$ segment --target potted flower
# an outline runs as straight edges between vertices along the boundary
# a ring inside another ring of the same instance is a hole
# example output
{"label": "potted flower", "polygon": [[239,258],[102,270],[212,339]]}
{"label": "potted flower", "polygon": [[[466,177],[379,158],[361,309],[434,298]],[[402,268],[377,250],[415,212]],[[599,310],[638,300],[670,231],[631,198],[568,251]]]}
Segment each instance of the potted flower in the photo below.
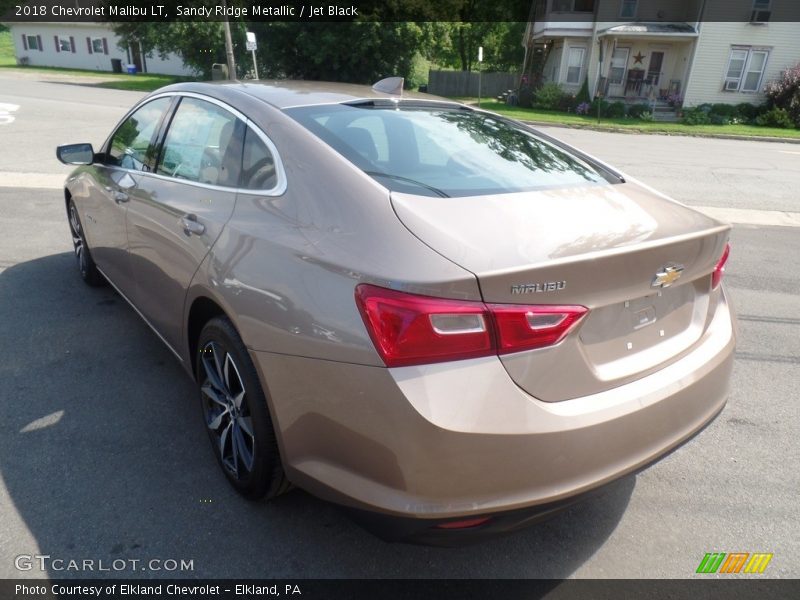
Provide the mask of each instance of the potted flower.
{"label": "potted flower", "polygon": [[667,102],[669,106],[677,109],[681,108],[683,102],[683,98],[678,93],[672,93],[667,98]]}

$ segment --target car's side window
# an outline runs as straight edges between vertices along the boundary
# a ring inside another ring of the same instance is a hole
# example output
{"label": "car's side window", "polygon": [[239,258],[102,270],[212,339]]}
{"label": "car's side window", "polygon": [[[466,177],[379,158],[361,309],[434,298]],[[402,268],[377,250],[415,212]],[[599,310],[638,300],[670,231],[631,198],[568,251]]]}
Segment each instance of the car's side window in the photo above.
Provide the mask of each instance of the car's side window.
{"label": "car's side window", "polygon": [[270,150],[255,131],[248,127],[245,136],[241,185],[242,189],[259,190],[271,190],[277,183],[277,178],[275,158]]}
{"label": "car's side window", "polygon": [[243,122],[230,112],[213,103],[191,97],[185,97],[181,101],[171,122],[164,142],[157,170],[159,174],[200,183],[229,187],[238,187],[241,165],[243,138],[245,126]]}
{"label": "car's side window", "polygon": [[138,109],[123,122],[112,136],[105,163],[128,169],[143,171],[151,170],[157,149],[153,139],[162,116],[169,106],[171,101],[170,97],[164,97],[149,102]]}

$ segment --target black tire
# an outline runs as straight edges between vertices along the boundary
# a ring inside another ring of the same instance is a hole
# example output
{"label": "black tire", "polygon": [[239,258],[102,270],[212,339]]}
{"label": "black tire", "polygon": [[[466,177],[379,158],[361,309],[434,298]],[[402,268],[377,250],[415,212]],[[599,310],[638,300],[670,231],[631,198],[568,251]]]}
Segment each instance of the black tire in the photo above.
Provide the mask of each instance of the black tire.
{"label": "black tire", "polygon": [[93,259],[84,234],[78,211],[73,200],[71,198],[68,203],[68,220],[78,267],[80,275],[84,282],[93,287],[98,287],[106,284],[105,279],[97,268]]}
{"label": "black tire", "polygon": [[245,497],[254,500],[262,498],[270,499],[288,490],[290,485],[285,476],[265,395],[255,369],[244,344],[230,320],[225,317],[216,317],[205,325],[199,337],[196,361],[196,369],[203,419],[216,458],[231,485]]}

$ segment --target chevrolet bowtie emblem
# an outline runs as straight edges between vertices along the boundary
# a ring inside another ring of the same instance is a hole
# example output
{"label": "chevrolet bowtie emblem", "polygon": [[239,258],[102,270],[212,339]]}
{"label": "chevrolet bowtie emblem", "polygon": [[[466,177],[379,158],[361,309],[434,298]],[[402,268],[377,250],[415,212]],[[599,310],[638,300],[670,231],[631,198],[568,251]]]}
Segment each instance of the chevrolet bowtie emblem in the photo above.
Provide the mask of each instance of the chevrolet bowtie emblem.
{"label": "chevrolet bowtie emblem", "polygon": [[684,269],[683,265],[674,264],[665,267],[656,273],[651,285],[653,287],[665,288],[668,287],[680,278]]}

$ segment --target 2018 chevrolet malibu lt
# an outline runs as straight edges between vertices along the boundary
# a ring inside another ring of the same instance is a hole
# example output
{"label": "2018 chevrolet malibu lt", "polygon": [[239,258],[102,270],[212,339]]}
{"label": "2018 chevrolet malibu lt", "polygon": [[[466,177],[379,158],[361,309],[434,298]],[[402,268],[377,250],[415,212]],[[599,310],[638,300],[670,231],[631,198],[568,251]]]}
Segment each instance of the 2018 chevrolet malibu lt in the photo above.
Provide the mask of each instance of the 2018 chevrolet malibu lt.
{"label": "2018 chevrolet malibu lt", "polygon": [[146,321],[196,381],[213,451],[231,485],[249,498],[272,497],[294,484],[385,526],[392,538],[425,541],[467,538],[508,530],[654,461],[698,432],[720,412],[726,402],[735,341],[734,320],[721,282],[728,254],[729,227],[662,195],[593,158],[514,121],[447,100],[421,94],[397,95],[383,83],[372,87],[312,82],[183,83],[156,91],[133,107],[98,150],[85,143],[58,147],[60,160],[78,166],[65,183],[65,205],[81,277],[92,286],[109,281]]}

